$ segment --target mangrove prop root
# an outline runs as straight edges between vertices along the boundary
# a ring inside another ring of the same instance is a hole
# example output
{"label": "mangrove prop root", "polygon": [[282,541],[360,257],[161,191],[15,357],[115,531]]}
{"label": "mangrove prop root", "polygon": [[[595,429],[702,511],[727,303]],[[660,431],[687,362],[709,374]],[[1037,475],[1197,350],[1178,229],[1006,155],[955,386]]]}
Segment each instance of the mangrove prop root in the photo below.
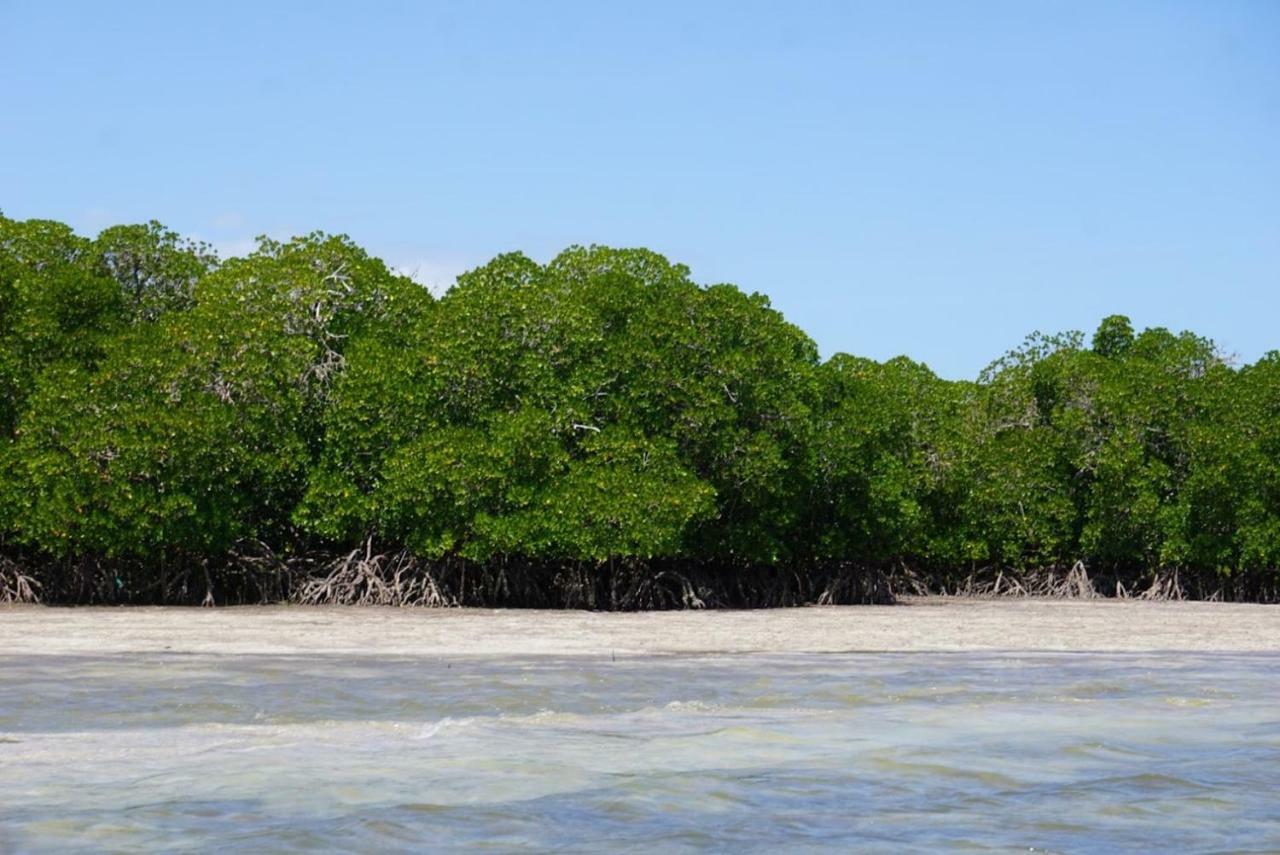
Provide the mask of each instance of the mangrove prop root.
{"label": "mangrove prop root", "polygon": [[6,558],[0,558],[0,604],[33,604],[41,602],[41,583],[35,578],[27,573],[16,563]]}
{"label": "mangrove prop root", "polygon": [[1084,563],[1079,561],[1067,568],[1057,567],[1017,570],[996,567],[974,569],[964,576],[925,573],[905,566],[896,568],[890,576],[895,594],[989,598],[1002,597],[1026,597],[1072,599],[1091,599],[1104,597],[1108,591],[1116,598],[1155,601],[1174,601],[1178,600],[1280,602],[1280,572],[1259,572],[1231,577],[1205,572],[1197,573],[1174,567],[1155,571],[1136,570],[1127,572],[1112,570],[1091,573]]}
{"label": "mangrove prop root", "polygon": [[354,605],[526,607],[608,610],[739,608],[824,604],[848,604],[892,601],[888,581],[879,570],[841,566],[806,575],[781,568],[743,568],[671,563],[658,566],[629,562],[543,564],[511,559],[483,565],[457,561],[422,561],[403,551],[388,555],[376,552],[370,541],[360,548],[337,558],[297,585],[291,600],[301,604],[350,604]]}
{"label": "mangrove prop root", "polygon": [[1229,575],[1175,568],[1158,570],[1085,567],[1084,562],[1045,568],[973,567],[963,571],[914,567],[904,562],[883,566],[839,562],[789,565],[749,565],[678,559],[628,560],[597,562],[527,560],[510,556],[482,564],[453,557],[429,561],[402,549],[386,549],[370,538],[351,551],[340,553],[298,549],[281,555],[259,540],[244,541],[220,558],[168,554],[163,564],[88,557],[60,561],[12,554],[0,556],[0,603],[219,605],[292,602],[300,604],[435,607],[565,608],[595,610],[707,609],[890,603],[899,595],[937,595],[966,597],[1115,598],[1149,600],[1280,601],[1280,573],[1271,570]]}

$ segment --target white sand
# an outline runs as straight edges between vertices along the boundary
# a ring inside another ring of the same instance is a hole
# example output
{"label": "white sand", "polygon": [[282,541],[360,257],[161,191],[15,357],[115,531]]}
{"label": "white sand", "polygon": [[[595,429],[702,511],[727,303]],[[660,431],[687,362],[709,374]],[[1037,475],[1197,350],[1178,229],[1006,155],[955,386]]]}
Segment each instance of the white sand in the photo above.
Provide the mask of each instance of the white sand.
{"label": "white sand", "polygon": [[389,609],[341,607],[129,608],[0,607],[0,663],[12,656],[154,652],[229,654],[352,654],[494,656],[531,654],[573,656],[702,653],[886,651],[1280,651],[1280,607],[1246,604],[1039,600],[979,600],[920,598],[895,606],[820,607],[753,611],[664,612],[610,614],[570,611]]}

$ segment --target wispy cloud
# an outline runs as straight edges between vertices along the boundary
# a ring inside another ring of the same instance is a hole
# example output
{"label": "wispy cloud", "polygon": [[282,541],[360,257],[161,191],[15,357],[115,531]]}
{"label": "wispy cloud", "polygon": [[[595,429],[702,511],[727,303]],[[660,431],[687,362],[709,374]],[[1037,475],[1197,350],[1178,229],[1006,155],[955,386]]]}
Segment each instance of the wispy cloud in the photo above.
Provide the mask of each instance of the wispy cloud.
{"label": "wispy cloud", "polygon": [[224,261],[231,258],[246,256],[255,250],[257,246],[256,238],[245,237],[239,238],[206,241],[215,249],[219,258]]}
{"label": "wispy cloud", "polygon": [[220,258],[226,260],[230,258],[246,256],[257,249],[259,236],[263,235],[281,241],[286,241],[301,232],[278,223],[265,228],[251,218],[238,211],[227,210],[210,217],[206,226],[197,237],[214,248]]}
{"label": "wispy cloud", "polygon": [[213,217],[210,222],[214,229],[220,231],[239,231],[243,229],[245,224],[245,218],[242,214],[232,211],[227,211],[219,214]]}
{"label": "wispy cloud", "polygon": [[[400,254],[390,253],[381,256],[391,270],[412,280],[425,287],[435,296],[440,296],[451,288],[459,275],[475,267],[482,262],[461,255],[444,253],[426,254],[414,254],[410,252]],[[197,237],[213,247],[221,260],[245,256],[257,249],[257,236],[249,237],[242,231],[238,233],[228,230],[214,230],[212,235],[201,235]],[[292,233],[280,230],[270,230],[266,236],[279,240],[288,240]],[[373,255],[381,254],[370,249]]]}
{"label": "wispy cloud", "polygon": [[393,270],[428,288],[434,296],[439,296],[452,287],[460,274],[476,266],[475,262],[456,257],[417,257],[394,263],[389,263]]}

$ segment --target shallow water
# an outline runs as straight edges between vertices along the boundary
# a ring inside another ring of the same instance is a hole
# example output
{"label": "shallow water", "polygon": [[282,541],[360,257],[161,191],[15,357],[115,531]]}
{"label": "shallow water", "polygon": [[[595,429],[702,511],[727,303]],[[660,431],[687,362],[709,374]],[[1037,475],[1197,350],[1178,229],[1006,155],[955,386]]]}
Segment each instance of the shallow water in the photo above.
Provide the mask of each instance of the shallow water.
{"label": "shallow water", "polygon": [[0,659],[0,851],[364,850],[751,851],[1280,851],[1280,657],[1272,655],[844,654],[656,658],[607,660],[157,656]]}

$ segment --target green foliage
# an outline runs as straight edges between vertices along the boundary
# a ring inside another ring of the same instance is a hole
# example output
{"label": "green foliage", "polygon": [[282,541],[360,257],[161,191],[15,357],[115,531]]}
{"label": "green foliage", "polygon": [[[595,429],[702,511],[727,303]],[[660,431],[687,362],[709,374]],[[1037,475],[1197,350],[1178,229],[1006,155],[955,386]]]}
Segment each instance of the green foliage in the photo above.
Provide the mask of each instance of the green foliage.
{"label": "green foliage", "polygon": [[370,537],[432,559],[598,563],[697,562],[733,571],[788,566],[793,574],[831,563],[921,566],[944,579],[980,566],[1015,572],[1077,562],[1130,579],[1173,567],[1230,578],[1273,578],[1280,565],[1280,352],[1235,369],[1206,338],[1157,328],[1137,332],[1123,315],[1105,318],[1086,347],[1082,334],[1033,335],[970,383],[946,381],[903,356],[883,363],[840,354],[820,365],[814,344],[756,293],[694,283],[687,269],[649,251],[574,246],[544,265],[512,253],[467,273],[440,301],[343,238],[316,233],[284,242],[261,239],[254,253],[225,261],[156,223],[112,227],[90,241],[55,222],[0,219],[0,549],[71,561],[129,560],[141,580],[170,563],[216,565],[248,540],[277,550],[348,549]]}
{"label": "green foliage", "polygon": [[1100,324],[1092,339],[1092,348],[1095,353],[1105,357],[1122,357],[1131,348],[1134,341],[1134,332],[1129,318],[1122,315],[1111,315],[1104,319]]}
{"label": "green foliage", "polygon": [[542,267],[519,255],[502,256],[466,276],[424,317],[408,340],[391,348],[376,343],[356,349],[328,416],[326,452],[298,521],[325,536],[351,538],[366,530],[401,539],[429,555],[453,551],[482,561],[502,553],[596,559],[669,555],[698,547],[713,554],[774,558],[781,550],[794,509],[801,444],[808,422],[808,383],[815,356],[813,345],[757,297],[724,286],[698,288],[683,269],[650,252],[573,248]]}
{"label": "green foliage", "polygon": [[116,283],[133,319],[151,321],[170,311],[186,310],[193,305],[195,288],[202,278],[218,266],[217,256],[208,245],[183,239],[156,221],[145,224],[114,226],[101,232],[92,245],[93,265],[96,272]]}
{"label": "green foliage", "polygon": [[58,361],[90,367],[100,356],[104,342],[123,325],[123,302],[116,284],[95,272],[91,244],[60,223],[38,220],[18,222],[0,216],[0,433],[9,434],[40,372]]}
{"label": "green foliage", "polygon": [[989,371],[983,388],[982,407],[970,471],[975,486],[965,525],[982,541],[976,559],[1020,565],[1064,564],[1081,558],[1096,567],[1196,567],[1223,569],[1240,566],[1234,507],[1245,498],[1237,490],[1245,481],[1227,474],[1246,465],[1238,438],[1244,425],[1232,422],[1246,373],[1229,370],[1211,342],[1187,333],[1176,335],[1157,327],[1134,337],[1125,318],[1113,316],[1102,323],[1091,351],[1081,349],[1075,337],[1052,342],[1039,338]]}
{"label": "green foliage", "polygon": [[280,537],[302,490],[318,437],[317,419],[333,375],[341,370],[346,336],[390,321],[392,305],[427,298],[421,289],[397,277],[344,239],[314,235],[283,244],[264,240],[252,256],[232,261],[197,281],[191,309],[146,318],[108,341],[93,367],[64,364],[46,371],[18,426],[6,459],[5,497],[16,539],[56,555],[155,556],[170,548],[198,555],[218,555],[242,537]]}
{"label": "green foliage", "polygon": [[932,515],[948,502],[942,494],[954,457],[954,445],[947,440],[957,417],[958,385],[939,380],[928,368],[902,357],[884,363],[838,354],[822,366],[820,374],[822,397],[812,441],[814,493],[810,501],[816,555],[823,558],[883,562],[898,558],[928,559],[940,548]]}

